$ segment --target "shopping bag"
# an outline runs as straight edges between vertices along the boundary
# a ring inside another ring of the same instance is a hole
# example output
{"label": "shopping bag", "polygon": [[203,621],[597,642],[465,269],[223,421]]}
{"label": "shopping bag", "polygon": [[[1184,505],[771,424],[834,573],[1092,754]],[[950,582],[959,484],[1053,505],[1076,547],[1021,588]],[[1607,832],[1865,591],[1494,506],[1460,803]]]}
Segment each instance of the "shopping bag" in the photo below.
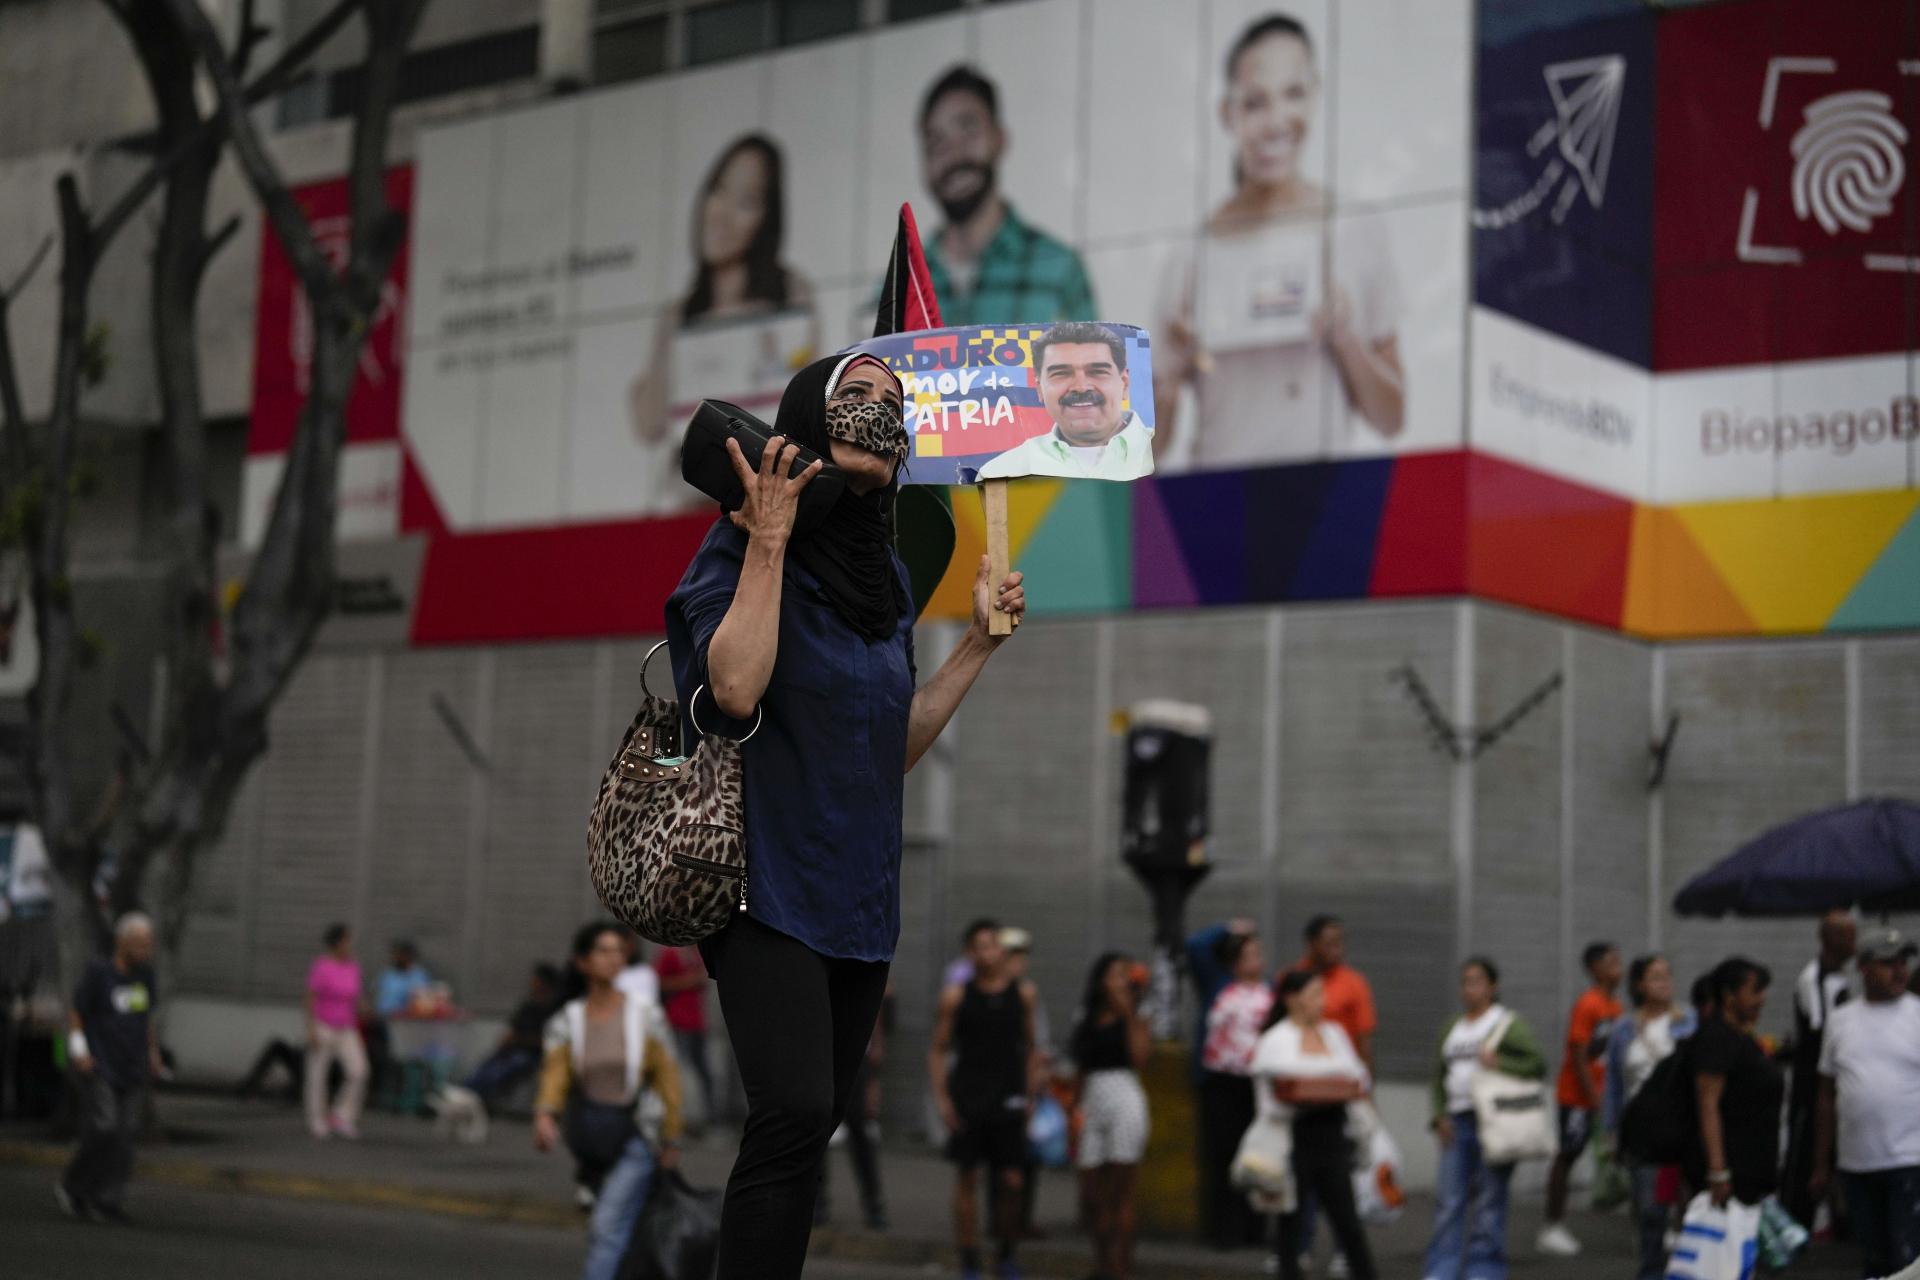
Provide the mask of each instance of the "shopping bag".
{"label": "shopping bag", "polygon": [[1028,1138],[1031,1154],[1035,1161],[1050,1168],[1066,1168],[1069,1162],[1069,1147],[1068,1120],[1065,1110],[1055,1097],[1044,1093],[1036,1103],[1028,1122]]}
{"label": "shopping bag", "polygon": [[1292,1137],[1290,1121],[1270,1117],[1257,1117],[1244,1133],[1230,1167],[1229,1176],[1231,1185],[1245,1194],[1256,1210],[1265,1213],[1289,1213],[1297,1207],[1297,1191],[1291,1169]]}
{"label": "shopping bag", "polygon": [[1396,1142],[1383,1126],[1377,1126],[1372,1131],[1365,1158],[1353,1173],[1356,1206],[1364,1221],[1378,1225],[1392,1223],[1401,1215],[1406,1199],[1400,1180],[1402,1156]]}
{"label": "shopping bag", "polygon": [[1788,1267],[1806,1247],[1811,1236],[1807,1228],[1794,1219],[1775,1196],[1769,1196],[1761,1204],[1758,1231],[1759,1255],[1761,1265],[1773,1271]]}
{"label": "shopping bag", "polygon": [[[1557,1152],[1558,1143],[1549,1112],[1550,1099],[1545,1081],[1512,1076],[1492,1067],[1480,1066],[1472,1076],[1471,1090],[1483,1160],[1493,1166],[1551,1157]],[[1498,1046],[1516,1018],[1509,1013],[1488,1039],[1486,1048],[1489,1052]]]}
{"label": "shopping bag", "polygon": [[1631,1175],[1619,1157],[1614,1139],[1605,1134],[1597,1135],[1595,1143],[1594,1176],[1591,1205],[1595,1212],[1610,1212],[1627,1203],[1632,1197]]}
{"label": "shopping bag", "polygon": [[661,1173],[634,1228],[619,1280],[708,1280],[713,1271],[718,1246],[722,1190],[698,1190],[689,1185],[676,1170]]}
{"label": "shopping bag", "polygon": [[1687,1208],[1679,1240],[1669,1260],[1665,1280],[1752,1280],[1758,1263],[1760,1208],[1730,1199],[1724,1208],[1715,1208],[1710,1195],[1704,1192],[1696,1196]]}

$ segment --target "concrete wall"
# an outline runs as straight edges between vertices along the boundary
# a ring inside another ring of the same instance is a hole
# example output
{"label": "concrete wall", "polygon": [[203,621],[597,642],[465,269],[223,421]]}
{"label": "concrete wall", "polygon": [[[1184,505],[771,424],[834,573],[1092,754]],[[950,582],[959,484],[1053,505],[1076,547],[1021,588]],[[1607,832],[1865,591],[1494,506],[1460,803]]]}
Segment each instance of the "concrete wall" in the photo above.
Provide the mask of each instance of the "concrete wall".
{"label": "concrete wall", "polygon": [[[1288,960],[1306,916],[1328,909],[1347,918],[1354,960],[1373,980],[1382,1017],[1378,1056],[1387,1078],[1418,1081],[1452,1002],[1452,961],[1477,949],[1503,964],[1507,995],[1553,1043],[1579,979],[1578,948],[1602,936],[1631,951],[1666,945],[1684,981],[1734,949],[1751,952],[1786,977],[1809,953],[1811,924],[1676,922],[1663,906],[1685,877],[1776,820],[1866,791],[1916,791],[1920,745],[1920,638],[1759,643],[1656,649],[1500,607],[1440,602],[1034,622],[994,660],[934,757],[911,777],[901,945],[895,970],[900,1022],[888,1073],[894,1122],[917,1122],[934,987],[963,921],[987,913],[1034,930],[1035,970],[1058,1038],[1067,1031],[1090,958],[1105,947],[1145,950],[1150,932],[1146,896],[1117,861],[1119,756],[1110,713],[1148,694],[1196,699],[1216,712],[1213,873],[1194,895],[1190,921],[1254,915]],[[504,1013],[533,960],[560,956],[572,928],[595,913],[579,836],[594,786],[634,700],[643,642],[314,655],[274,715],[272,751],[245,786],[228,836],[200,867],[201,904],[170,981],[183,993],[290,1006],[322,927],[338,918],[355,924],[369,964],[393,935],[413,936],[469,1008]],[[1388,673],[1410,662],[1457,721],[1490,724],[1556,671],[1563,686],[1475,759],[1457,764],[1430,744],[1416,709]],[[1669,707],[1683,718],[1664,788],[1647,792],[1648,741]],[[433,704],[448,705],[486,759],[470,765]],[[929,628],[919,642],[929,672],[946,638]],[[1784,984],[1769,1025],[1784,1026]]]}

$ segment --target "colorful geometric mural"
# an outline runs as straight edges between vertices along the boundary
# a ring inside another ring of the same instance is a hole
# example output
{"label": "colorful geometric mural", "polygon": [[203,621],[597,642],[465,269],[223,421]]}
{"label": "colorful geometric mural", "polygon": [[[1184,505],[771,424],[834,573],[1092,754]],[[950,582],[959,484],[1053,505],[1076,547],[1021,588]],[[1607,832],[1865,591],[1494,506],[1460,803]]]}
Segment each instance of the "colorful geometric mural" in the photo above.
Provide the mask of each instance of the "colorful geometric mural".
{"label": "colorful geometric mural", "polygon": [[[1657,506],[1634,502],[1504,461],[1461,450],[1442,453],[1153,479],[1126,487],[1035,480],[1013,486],[1013,555],[1028,577],[1034,614],[1466,594],[1526,607],[1651,639],[1920,627],[1920,490]],[[930,617],[961,619],[984,537],[978,497],[970,490],[954,490],[960,537],[954,566],[928,610]]]}

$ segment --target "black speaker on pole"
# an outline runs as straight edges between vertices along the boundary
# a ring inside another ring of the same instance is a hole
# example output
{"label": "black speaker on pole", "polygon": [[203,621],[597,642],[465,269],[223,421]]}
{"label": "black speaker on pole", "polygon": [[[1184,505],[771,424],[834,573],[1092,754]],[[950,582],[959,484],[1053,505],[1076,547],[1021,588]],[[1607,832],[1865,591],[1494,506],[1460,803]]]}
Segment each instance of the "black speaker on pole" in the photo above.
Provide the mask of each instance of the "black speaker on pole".
{"label": "black speaker on pole", "polygon": [[1203,706],[1153,699],[1136,705],[1129,714],[1122,802],[1122,856],[1148,890],[1154,904],[1156,941],[1166,955],[1178,956],[1184,933],[1184,905],[1192,890],[1210,871],[1207,853],[1210,803],[1209,769],[1212,731],[1211,716]]}
{"label": "black speaker on pole", "polygon": [[1136,723],[1129,729],[1123,795],[1123,856],[1136,867],[1181,867],[1205,864],[1209,822],[1209,787],[1210,739],[1165,725]]}

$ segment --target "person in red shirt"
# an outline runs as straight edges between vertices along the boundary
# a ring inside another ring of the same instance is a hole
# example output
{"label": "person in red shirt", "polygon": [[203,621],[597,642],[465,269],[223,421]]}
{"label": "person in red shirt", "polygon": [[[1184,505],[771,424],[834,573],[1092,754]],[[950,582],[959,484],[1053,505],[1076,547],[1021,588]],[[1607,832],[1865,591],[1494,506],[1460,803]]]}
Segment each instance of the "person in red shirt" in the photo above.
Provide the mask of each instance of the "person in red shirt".
{"label": "person in red shirt", "polygon": [[694,1072],[700,1082],[703,1119],[710,1122],[718,1111],[718,1104],[707,1056],[706,994],[707,972],[698,950],[694,947],[662,948],[656,952],[653,962],[667,1019],[680,1057]]}
{"label": "person in red shirt", "polygon": [[[1346,964],[1344,925],[1339,917],[1321,913],[1308,920],[1303,932],[1307,949],[1294,971],[1319,975],[1323,989],[1322,1019],[1338,1024],[1344,1030],[1371,1077],[1375,1067],[1373,1040],[1378,1021],[1370,985],[1359,971]],[[1310,1190],[1302,1186],[1299,1196],[1299,1245],[1307,1254],[1312,1251],[1318,1207]],[[1329,1276],[1338,1277],[1346,1275],[1346,1259],[1337,1250],[1330,1263]]]}
{"label": "person in red shirt", "polygon": [[1571,1169],[1583,1152],[1591,1135],[1594,1118],[1603,1101],[1605,1080],[1604,1055],[1614,1021],[1622,1015],[1622,1005],[1616,996],[1624,973],[1621,952],[1610,943],[1597,941],[1586,946],[1581,958],[1592,984],[1575,1002],[1569,1020],[1562,1068],[1558,1078],[1559,1148],[1549,1175],[1545,1223],[1536,1242],[1541,1252],[1556,1256],[1574,1256],[1580,1252],[1581,1244],[1564,1225]]}

